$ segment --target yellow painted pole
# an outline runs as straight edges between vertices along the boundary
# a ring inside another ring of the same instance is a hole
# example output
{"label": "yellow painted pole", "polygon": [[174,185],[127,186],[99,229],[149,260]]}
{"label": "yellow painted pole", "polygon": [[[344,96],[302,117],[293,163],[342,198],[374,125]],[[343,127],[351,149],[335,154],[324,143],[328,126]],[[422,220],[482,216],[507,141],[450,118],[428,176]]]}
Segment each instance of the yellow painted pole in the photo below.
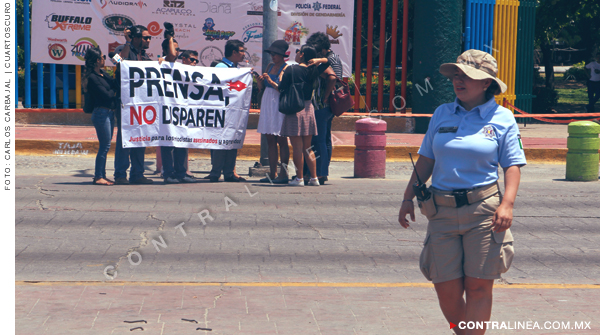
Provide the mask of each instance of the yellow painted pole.
{"label": "yellow painted pole", "polygon": [[76,76],[76,82],[75,89],[76,93],[75,96],[76,104],[76,108],[82,108],[82,97],[81,76],[81,66],[79,65],[75,67],[76,71],[75,78]]}
{"label": "yellow painted pole", "polygon": [[519,0],[497,0],[494,13],[494,46],[493,55],[497,60],[500,70],[498,75],[500,79],[504,81],[508,87],[507,92],[498,96],[496,101],[500,104],[505,97],[511,104],[514,104],[516,97],[515,92],[516,70],[516,57],[518,25],[518,12]]}

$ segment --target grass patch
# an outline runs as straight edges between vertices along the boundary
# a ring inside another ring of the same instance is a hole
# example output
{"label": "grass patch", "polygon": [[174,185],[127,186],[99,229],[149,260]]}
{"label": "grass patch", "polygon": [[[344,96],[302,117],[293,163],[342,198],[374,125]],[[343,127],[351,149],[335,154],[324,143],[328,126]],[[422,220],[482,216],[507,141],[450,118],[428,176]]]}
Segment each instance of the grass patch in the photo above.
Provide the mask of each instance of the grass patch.
{"label": "grass patch", "polygon": [[562,88],[564,89],[557,89],[558,95],[558,103],[575,104],[587,104],[588,101],[587,88],[569,89]]}

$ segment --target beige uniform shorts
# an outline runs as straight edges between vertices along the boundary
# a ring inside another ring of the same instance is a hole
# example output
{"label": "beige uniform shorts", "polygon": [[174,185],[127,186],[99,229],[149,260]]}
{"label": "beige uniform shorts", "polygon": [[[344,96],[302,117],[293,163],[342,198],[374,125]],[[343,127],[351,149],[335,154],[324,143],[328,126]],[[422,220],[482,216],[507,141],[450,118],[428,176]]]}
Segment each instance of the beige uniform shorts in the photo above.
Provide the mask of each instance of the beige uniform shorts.
{"label": "beige uniform shorts", "polygon": [[500,233],[491,231],[492,218],[500,203],[500,198],[497,194],[484,200],[457,208],[451,207],[437,206],[437,213],[430,217],[423,249],[420,258],[420,268],[425,277],[434,283],[439,283],[467,276],[482,279],[497,279],[510,268],[514,254],[513,243],[513,237],[510,230]]}

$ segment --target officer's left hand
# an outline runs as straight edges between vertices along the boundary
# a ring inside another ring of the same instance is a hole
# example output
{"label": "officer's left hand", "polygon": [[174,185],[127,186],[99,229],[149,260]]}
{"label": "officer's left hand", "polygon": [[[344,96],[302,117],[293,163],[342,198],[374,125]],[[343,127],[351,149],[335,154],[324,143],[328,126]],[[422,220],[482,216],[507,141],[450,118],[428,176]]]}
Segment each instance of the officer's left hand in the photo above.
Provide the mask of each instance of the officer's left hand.
{"label": "officer's left hand", "polygon": [[494,214],[491,227],[494,232],[503,232],[510,228],[512,224],[513,210],[512,206],[506,205],[501,204],[498,208]]}

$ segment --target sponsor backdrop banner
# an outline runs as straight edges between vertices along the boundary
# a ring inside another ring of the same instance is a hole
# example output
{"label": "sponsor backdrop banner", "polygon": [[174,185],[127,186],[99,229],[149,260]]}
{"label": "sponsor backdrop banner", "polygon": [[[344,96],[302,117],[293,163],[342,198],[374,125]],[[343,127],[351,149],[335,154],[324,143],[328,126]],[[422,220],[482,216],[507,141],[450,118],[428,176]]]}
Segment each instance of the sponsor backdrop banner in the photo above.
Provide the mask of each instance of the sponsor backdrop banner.
{"label": "sponsor backdrop banner", "polygon": [[[174,23],[175,37],[181,49],[192,49],[199,52],[200,66],[209,66],[212,61],[223,57],[225,44],[228,39],[238,39],[245,42],[248,50],[244,66],[251,66],[260,69],[262,62],[262,0],[244,1],[223,0],[231,2],[204,0],[33,0],[31,58],[32,62],[83,65],[85,52],[89,47],[99,46],[106,55],[124,42],[123,29],[133,24],[146,26],[153,38],[148,52],[152,59],[157,59],[161,52],[160,45],[163,39],[164,21]],[[354,5],[352,0],[298,1],[279,1],[278,16],[279,38],[288,41],[293,60],[295,49],[305,42],[309,35],[318,31],[327,33],[332,44],[332,50],[339,54],[344,64],[344,74],[349,75],[352,56]],[[106,66],[113,65],[107,60]]]}
{"label": "sponsor backdrop banner", "polygon": [[121,93],[122,105],[121,114],[123,147],[175,146],[175,147],[221,149],[238,149],[242,147],[245,136],[252,91],[252,76],[249,69],[239,69],[200,67],[164,62],[160,65],[156,62],[124,61],[121,65]]}

